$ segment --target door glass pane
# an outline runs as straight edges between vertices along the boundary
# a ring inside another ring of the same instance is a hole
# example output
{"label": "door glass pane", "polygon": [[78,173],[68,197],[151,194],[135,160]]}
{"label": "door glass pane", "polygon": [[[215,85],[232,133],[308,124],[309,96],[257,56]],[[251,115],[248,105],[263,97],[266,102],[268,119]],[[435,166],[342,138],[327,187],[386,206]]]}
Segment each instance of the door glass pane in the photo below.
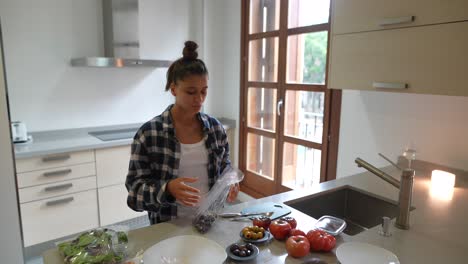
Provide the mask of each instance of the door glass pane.
{"label": "door glass pane", "polygon": [[259,135],[248,133],[247,140],[247,169],[258,174],[270,179],[273,179],[274,164],[275,148],[275,139]]}
{"label": "door glass pane", "polygon": [[313,25],[319,24],[328,23],[329,17],[330,4],[330,0],[289,0],[288,13],[288,28],[292,28]]}
{"label": "door glass pane", "polygon": [[273,132],[276,130],[276,109],[277,93],[276,89],[262,88],[254,88],[250,87],[248,91],[248,113],[247,126],[252,127],[269,130]]}
{"label": "door glass pane", "polygon": [[288,36],[287,65],[287,83],[293,83],[320,84],[325,84],[326,65],[327,53],[327,47],[328,31],[317,32]]}
{"label": "door glass pane", "polygon": [[274,37],[272,38],[266,38],[255,40],[250,41],[249,46],[249,65],[248,80],[250,81],[277,82],[278,54],[278,37]]}
{"label": "door glass pane", "polygon": [[286,113],[285,122],[285,135],[296,137],[320,143],[322,143],[324,107],[324,100],[325,92],[319,92],[297,91],[288,90],[286,92],[285,115]]}
{"label": "door glass pane", "polygon": [[249,23],[250,27],[249,32],[250,34],[270,31],[279,30],[279,17],[280,7],[279,0],[250,0],[250,19]]}
{"label": "door glass pane", "polygon": [[283,161],[282,178],[282,185],[294,189],[306,189],[310,188],[314,185],[320,183],[321,151],[320,150],[309,148],[299,145],[288,143],[284,143]]}

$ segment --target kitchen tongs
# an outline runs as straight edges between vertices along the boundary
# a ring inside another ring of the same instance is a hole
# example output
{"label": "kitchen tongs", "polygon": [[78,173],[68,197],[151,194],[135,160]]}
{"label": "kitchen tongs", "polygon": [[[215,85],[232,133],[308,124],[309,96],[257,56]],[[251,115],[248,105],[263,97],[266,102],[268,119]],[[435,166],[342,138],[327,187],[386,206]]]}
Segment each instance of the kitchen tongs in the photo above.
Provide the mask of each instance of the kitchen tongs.
{"label": "kitchen tongs", "polygon": [[245,214],[239,213],[222,213],[217,215],[218,217],[225,218],[233,218],[246,217],[258,215],[261,215],[269,217],[275,212],[258,212],[256,213],[243,213]]}

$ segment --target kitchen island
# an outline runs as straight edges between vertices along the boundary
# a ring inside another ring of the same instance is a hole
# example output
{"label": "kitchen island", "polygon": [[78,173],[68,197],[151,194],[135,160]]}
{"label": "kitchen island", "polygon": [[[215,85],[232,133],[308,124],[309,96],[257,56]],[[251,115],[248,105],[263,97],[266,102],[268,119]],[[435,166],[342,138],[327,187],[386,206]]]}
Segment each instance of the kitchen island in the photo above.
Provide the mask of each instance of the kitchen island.
{"label": "kitchen island", "polygon": [[[379,235],[380,225],[353,236],[342,234],[337,237],[337,245],[333,251],[328,253],[312,253],[301,259],[295,259],[287,255],[284,241],[273,240],[266,244],[259,246],[260,254],[250,263],[303,263],[313,259],[319,259],[327,263],[338,263],[335,254],[336,249],[340,244],[351,241],[366,242],[389,250],[397,255],[401,263],[465,263],[468,256],[468,244],[465,240],[468,236],[468,228],[465,223],[468,216],[468,178],[465,172],[457,172],[456,186],[451,200],[440,200],[430,195],[430,177],[432,168],[426,167],[417,169],[414,183],[413,204],[416,209],[410,212],[410,230],[403,230],[391,227],[392,236],[386,237]],[[366,172],[359,174],[342,178],[317,185],[311,190],[305,191],[291,191],[243,203],[225,207],[224,212],[237,212],[246,207],[266,202],[285,203],[292,200],[298,199],[345,186],[349,186],[375,194],[384,198],[396,201],[398,197],[398,190],[370,173]],[[129,249],[130,255],[135,255],[138,251],[147,249],[159,241],[176,235],[201,235],[186,221],[177,218],[176,220],[130,231],[129,236]],[[223,247],[227,247],[229,244],[240,241],[239,232],[245,226],[252,224],[248,221],[232,221],[217,219],[213,227],[204,236],[215,241]],[[311,230],[317,220],[297,210],[292,207],[290,216],[295,217],[298,223],[298,228],[305,231]],[[63,263],[57,249],[51,249],[43,253],[44,263]],[[386,173],[399,178],[399,171],[392,168],[385,168]],[[224,263],[235,263],[229,259]]]}

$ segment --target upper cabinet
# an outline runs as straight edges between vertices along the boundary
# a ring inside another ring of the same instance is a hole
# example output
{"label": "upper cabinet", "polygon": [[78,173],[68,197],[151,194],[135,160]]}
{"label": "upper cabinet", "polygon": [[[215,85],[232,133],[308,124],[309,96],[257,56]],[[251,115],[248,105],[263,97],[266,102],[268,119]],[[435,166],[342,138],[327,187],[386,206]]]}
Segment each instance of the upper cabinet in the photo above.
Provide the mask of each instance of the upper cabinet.
{"label": "upper cabinet", "polygon": [[332,30],[333,34],[341,34],[394,28],[418,26],[468,20],[468,1],[464,0],[394,0],[390,1],[386,0],[332,0]]}
{"label": "upper cabinet", "polygon": [[456,0],[438,1],[434,0],[426,1],[416,0],[396,1],[334,0],[332,11],[332,31],[330,51],[328,87],[342,89],[390,91],[413,93],[468,96],[468,76],[465,71],[468,67],[468,34],[468,1]]}

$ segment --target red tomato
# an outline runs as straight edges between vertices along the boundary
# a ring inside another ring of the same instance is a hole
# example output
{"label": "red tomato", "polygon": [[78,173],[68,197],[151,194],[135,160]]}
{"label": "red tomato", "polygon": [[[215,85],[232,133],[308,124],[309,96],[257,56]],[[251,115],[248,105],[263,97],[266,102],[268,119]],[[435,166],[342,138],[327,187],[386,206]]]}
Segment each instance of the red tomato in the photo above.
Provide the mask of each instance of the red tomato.
{"label": "red tomato", "polygon": [[292,229],[295,229],[297,226],[297,221],[295,220],[296,219],[290,216],[284,216],[286,217],[282,217],[281,220],[287,221],[290,225]]}
{"label": "red tomato", "polygon": [[290,232],[290,236],[294,236],[301,235],[305,237],[306,235],[304,231],[297,229],[292,229]]}
{"label": "red tomato", "polygon": [[310,250],[310,244],[307,238],[301,235],[297,235],[299,236],[290,236],[286,242],[286,249],[289,255],[295,258],[299,258],[308,255],[308,254]]}
{"label": "red tomato", "polygon": [[317,230],[310,230],[307,234],[306,236],[309,241],[310,245],[310,249],[313,251],[322,251],[326,252],[330,251],[335,247],[336,243],[336,238],[331,235],[323,231],[319,230],[315,229]]}
{"label": "red tomato", "polygon": [[281,220],[274,220],[276,221],[272,221],[269,227],[269,229],[274,238],[278,240],[283,240],[287,238],[291,229],[291,227],[288,222]]}
{"label": "red tomato", "polygon": [[254,226],[257,226],[262,227],[266,230],[268,230],[269,226],[271,222],[271,219],[269,217],[263,216],[259,216],[261,217],[257,217],[252,220]]}

